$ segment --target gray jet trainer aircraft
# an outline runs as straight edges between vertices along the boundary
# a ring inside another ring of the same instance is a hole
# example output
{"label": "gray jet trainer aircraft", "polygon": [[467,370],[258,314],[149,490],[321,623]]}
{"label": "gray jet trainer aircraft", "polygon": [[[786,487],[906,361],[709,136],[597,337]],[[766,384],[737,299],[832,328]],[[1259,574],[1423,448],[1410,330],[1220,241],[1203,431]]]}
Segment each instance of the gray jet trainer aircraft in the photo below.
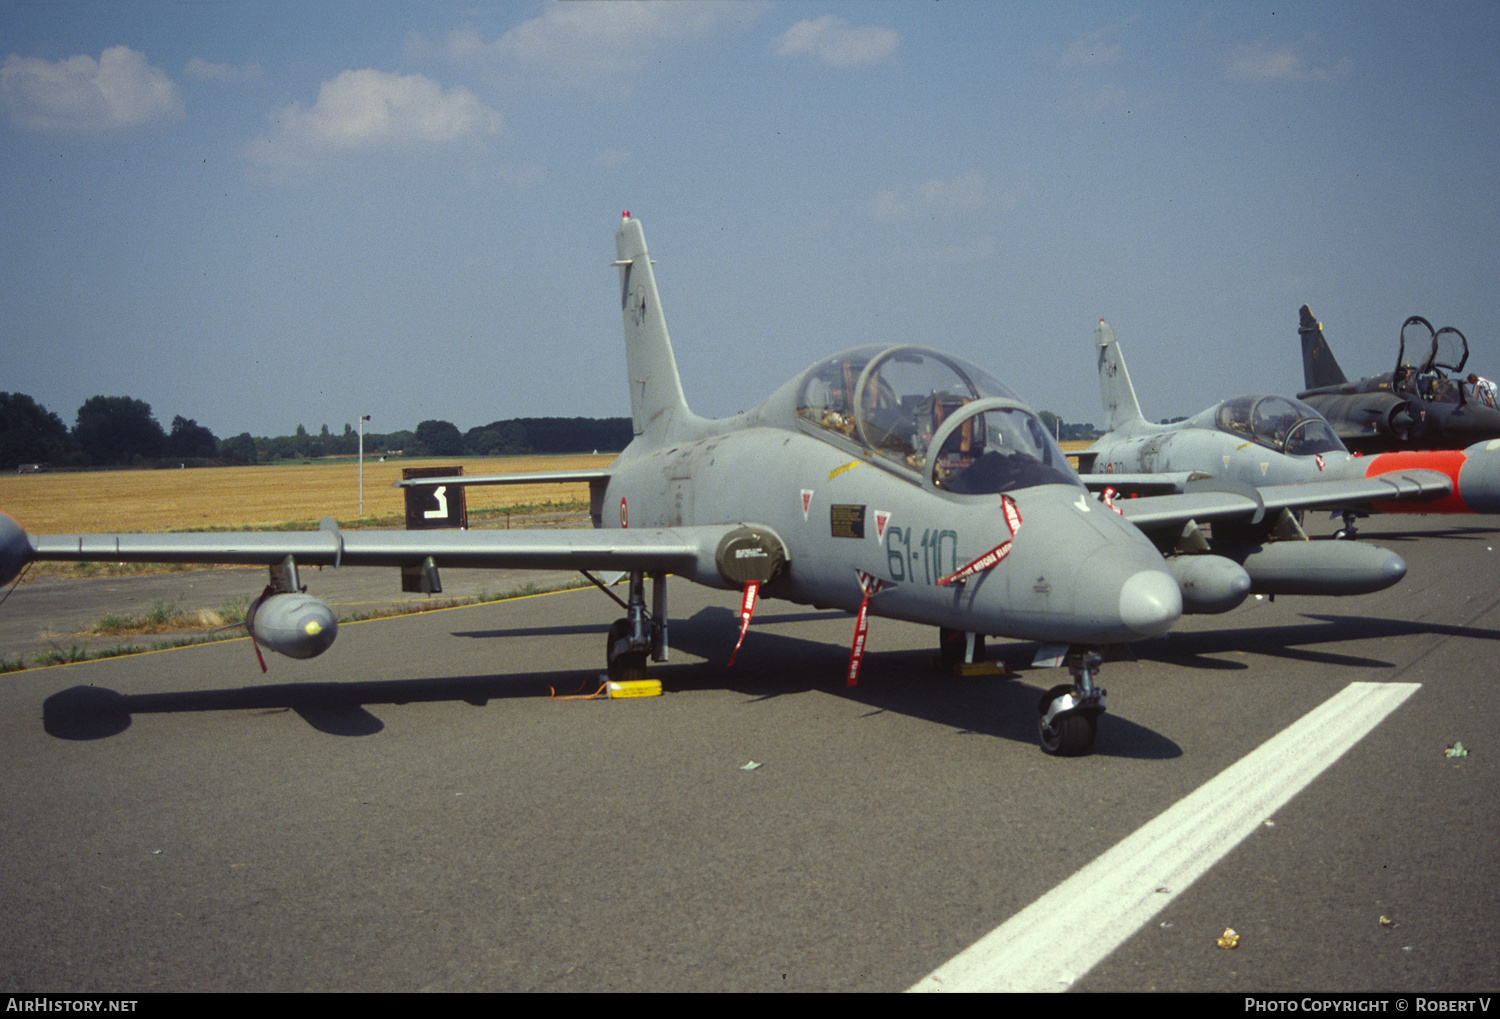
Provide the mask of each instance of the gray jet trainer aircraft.
{"label": "gray jet trainer aircraft", "polygon": [[1402,325],[1396,370],[1350,383],[1334,357],[1319,322],[1306,305],[1301,306],[1299,327],[1306,388],[1298,397],[1326,417],[1344,442],[1361,451],[1462,448],[1480,440],[1500,437],[1500,413],[1493,384],[1473,376],[1466,378],[1463,372],[1469,353],[1465,336],[1452,326],[1435,331],[1422,316],[1410,316]]}
{"label": "gray jet trainer aircraft", "polygon": [[[629,572],[625,616],[610,627],[605,654],[611,677],[631,679],[668,655],[666,576],[671,573],[708,586],[741,592],[741,641],[760,594],[803,604],[844,609],[857,616],[847,682],[856,682],[868,613],[933,625],[949,657],[971,657],[984,634],[1069,646],[1073,684],[1054,687],[1041,698],[1038,726],[1043,749],[1052,754],[1083,754],[1093,743],[1104,694],[1094,683],[1101,645],[1139,640],[1167,631],[1184,611],[1223,611],[1256,589],[1331,592],[1375,589],[1396,581],[1406,566],[1391,553],[1348,543],[1343,558],[1238,552],[1246,566],[1213,554],[1163,556],[1135,525],[1090,495],[1036,415],[1008,388],[973,365],[925,347],[871,345],[829,356],[787,383],[755,410],[717,421],[694,416],[685,401],[641,225],[626,213],[615,238],[634,440],[606,471],[419,480],[441,502],[447,486],[587,479],[596,530],[343,532],[328,518],[316,532],[295,533],[29,536],[10,518],[0,519],[0,581],[8,581],[30,560],[178,561],[259,564],[270,567],[271,581],[246,618],[255,644],[301,659],[323,653],[333,641],[338,625],[328,606],[301,588],[299,567],[392,566],[427,590],[440,590],[439,568],[539,568]],[[1259,520],[1260,504],[1229,492],[1146,499],[1155,509],[1145,524],[1180,530],[1192,519]]]}
{"label": "gray jet trainer aircraft", "polygon": [[[1343,510],[1346,524],[1338,537],[1353,536],[1353,517],[1381,509],[1417,513],[1490,513],[1500,511],[1500,442],[1477,443],[1465,450],[1436,452],[1411,451],[1364,456],[1350,453],[1325,419],[1305,403],[1279,396],[1242,396],[1222,402],[1180,422],[1160,426],[1144,419],[1114,332],[1102,319],[1095,331],[1101,390],[1108,432],[1077,456],[1085,483],[1095,489],[1111,488],[1122,494],[1220,489],[1239,491],[1265,507],[1248,533],[1263,540],[1306,537],[1289,511],[1311,508]],[[1339,562],[1347,553],[1336,546],[1325,546],[1315,554],[1328,557],[1327,568],[1336,575],[1348,568]],[[1120,502],[1128,519],[1150,527],[1137,503],[1151,503],[1146,499]],[[1235,523],[1231,529],[1236,543],[1246,540],[1246,525]],[[1223,553],[1243,562],[1238,552]]]}

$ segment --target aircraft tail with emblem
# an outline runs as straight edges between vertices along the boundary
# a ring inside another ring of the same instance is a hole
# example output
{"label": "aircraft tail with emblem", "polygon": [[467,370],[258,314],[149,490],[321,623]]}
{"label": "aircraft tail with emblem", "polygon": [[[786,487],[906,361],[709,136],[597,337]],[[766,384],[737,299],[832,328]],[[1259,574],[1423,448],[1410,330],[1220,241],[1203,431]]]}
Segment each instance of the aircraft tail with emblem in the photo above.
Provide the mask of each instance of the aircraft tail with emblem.
{"label": "aircraft tail with emblem", "polygon": [[1304,371],[1304,390],[1343,385],[1348,381],[1337,362],[1322,332],[1321,324],[1313,315],[1308,304],[1300,307],[1300,322],[1298,330],[1301,342]]}
{"label": "aircraft tail with emblem", "polygon": [[638,444],[649,448],[666,445],[703,421],[688,409],[663,314],[652,265],[640,223],[625,212],[616,236],[617,259],[613,264],[620,269],[622,311],[624,323],[627,368],[634,433]]}
{"label": "aircraft tail with emblem", "polygon": [[1105,415],[1105,431],[1110,432],[1147,423],[1141,409],[1113,331],[1107,322],[1101,319],[1095,331],[1102,402]]}

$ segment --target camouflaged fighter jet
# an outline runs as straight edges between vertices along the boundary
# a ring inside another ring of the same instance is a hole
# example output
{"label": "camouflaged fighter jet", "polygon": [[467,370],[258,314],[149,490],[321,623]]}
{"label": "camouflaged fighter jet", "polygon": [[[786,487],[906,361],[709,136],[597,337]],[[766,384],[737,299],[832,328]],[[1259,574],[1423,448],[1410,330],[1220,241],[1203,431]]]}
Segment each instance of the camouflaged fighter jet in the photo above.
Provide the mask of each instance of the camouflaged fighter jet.
{"label": "camouflaged fighter jet", "polygon": [[[629,573],[623,616],[609,628],[605,656],[611,678],[629,681],[668,657],[667,575],[741,593],[740,641],[761,595],[855,613],[855,633],[846,682],[857,680],[869,613],[938,627],[945,656],[975,657],[983,634],[1068,646],[1073,681],[1042,696],[1037,727],[1046,752],[1078,755],[1091,747],[1105,702],[1095,682],[1099,646],[1162,634],[1186,611],[1218,610],[1244,597],[1252,582],[1244,567],[1214,554],[1163,558],[1137,527],[1089,494],[1037,416],[1005,385],[964,361],[924,347],[871,345],[831,355],[792,379],[754,410],[717,421],[694,416],[685,401],[641,225],[626,213],[615,238],[634,440],[606,471],[417,479],[404,483],[442,507],[452,486],[587,480],[595,530],[341,532],[331,519],[305,533],[29,536],[12,520],[0,518],[0,579],[9,580],[29,560],[192,561],[267,565],[272,579],[246,618],[254,643],[298,659],[320,654],[332,644],[338,625],[329,607],[300,586],[298,567],[388,566],[427,590],[440,590],[439,569],[512,567]],[[1154,499],[1156,525],[1251,516],[1257,505],[1229,492]],[[1353,545],[1364,589],[1393,582],[1406,568],[1395,555]]]}
{"label": "camouflaged fighter jet", "polygon": [[1109,500],[1159,540],[1187,548],[1195,541],[1167,533],[1147,516],[1151,498],[1114,502],[1114,495],[1236,490],[1259,507],[1251,519],[1215,523],[1213,549],[1242,563],[1252,575],[1285,557],[1316,557],[1324,572],[1323,582],[1337,588],[1342,577],[1350,588],[1344,591],[1325,589],[1321,593],[1358,593],[1369,588],[1364,554],[1316,542],[1311,549],[1292,511],[1318,507],[1344,512],[1344,528],[1335,537],[1352,537],[1354,519],[1375,510],[1412,513],[1500,513],[1500,442],[1478,443],[1463,451],[1385,453],[1367,457],[1349,452],[1327,421],[1307,404],[1281,396],[1242,396],[1226,400],[1173,425],[1150,424],[1143,416],[1114,332],[1102,319],[1094,331],[1107,433],[1077,456],[1085,483],[1094,490],[1114,489]]}
{"label": "camouflaged fighter jet", "polygon": [[1302,348],[1305,390],[1297,396],[1326,417],[1346,444],[1363,451],[1464,448],[1480,440],[1500,438],[1500,416],[1494,383],[1463,371],[1469,356],[1465,335],[1451,326],[1436,330],[1421,316],[1410,316],[1402,325],[1395,371],[1351,382],[1346,378],[1308,305],[1301,306],[1299,332]]}

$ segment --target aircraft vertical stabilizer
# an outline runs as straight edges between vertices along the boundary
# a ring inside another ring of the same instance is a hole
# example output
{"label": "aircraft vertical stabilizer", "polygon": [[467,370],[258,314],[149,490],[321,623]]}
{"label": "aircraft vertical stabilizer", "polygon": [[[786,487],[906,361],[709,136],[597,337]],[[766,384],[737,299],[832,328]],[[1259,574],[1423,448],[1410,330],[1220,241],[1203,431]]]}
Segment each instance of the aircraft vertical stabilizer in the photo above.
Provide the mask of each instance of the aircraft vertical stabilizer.
{"label": "aircraft vertical stabilizer", "polygon": [[614,263],[620,270],[628,378],[635,435],[644,438],[648,445],[663,444],[685,423],[695,419],[686,403],[641,225],[626,212],[616,236],[618,260]]}
{"label": "aircraft vertical stabilizer", "polygon": [[1309,390],[1330,386],[1343,385],[1348,381],[1338,364],[1322,332],[1321,323],[1316,320],[1307,304],[1300,308],[1299,336],[1301,341],[1304,370],[1304,389]]}
{"label": "aircraft vertical stabilizer", "polygon": [[1123,358],[1111,327],[1102,318],[1096,328],[1096,344],[1098,348],[1098,363],[1102,401],[1105,414],[1105,431],[1111,431],[1145,422]]}

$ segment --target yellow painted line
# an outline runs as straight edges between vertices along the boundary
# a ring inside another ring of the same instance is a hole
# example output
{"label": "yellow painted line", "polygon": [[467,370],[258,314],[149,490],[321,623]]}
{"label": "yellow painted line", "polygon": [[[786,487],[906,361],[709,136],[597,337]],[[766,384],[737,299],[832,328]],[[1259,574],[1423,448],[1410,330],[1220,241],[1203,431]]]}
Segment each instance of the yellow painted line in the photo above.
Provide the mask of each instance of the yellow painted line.
{"label": "yellow painted line", "polygon": [[[592,585],[551,591],[505,596],[482,602],[467,602],[463,604],[399,613],[372,619],[340,621],[340,628],[362,624],[387,622],[409,616],[434,614],[440,612],[480,607],[510,601],[556,595],[582,593],[592,589]],[[151,654],[190,650],[207,645],[249,639],[248,635],[204,640],[175,647],[146,648],[133,652],[92,657],[78,662],[62,662],[44,665],[28,665],[25,669],[3,675],[15,675],[54,668],[97,664],[116,659]],[[365,603],[329,603],[343,606],[363,604],[382,605],[395,605],[412,603],[369,602]],[[176,631],[179,635],[189,636],[195,631]],[[169,633],[148,636],[170,637]],[[326,654],[336,654],[331,648]],[[106,645],[102,650],[113,650]]]}

